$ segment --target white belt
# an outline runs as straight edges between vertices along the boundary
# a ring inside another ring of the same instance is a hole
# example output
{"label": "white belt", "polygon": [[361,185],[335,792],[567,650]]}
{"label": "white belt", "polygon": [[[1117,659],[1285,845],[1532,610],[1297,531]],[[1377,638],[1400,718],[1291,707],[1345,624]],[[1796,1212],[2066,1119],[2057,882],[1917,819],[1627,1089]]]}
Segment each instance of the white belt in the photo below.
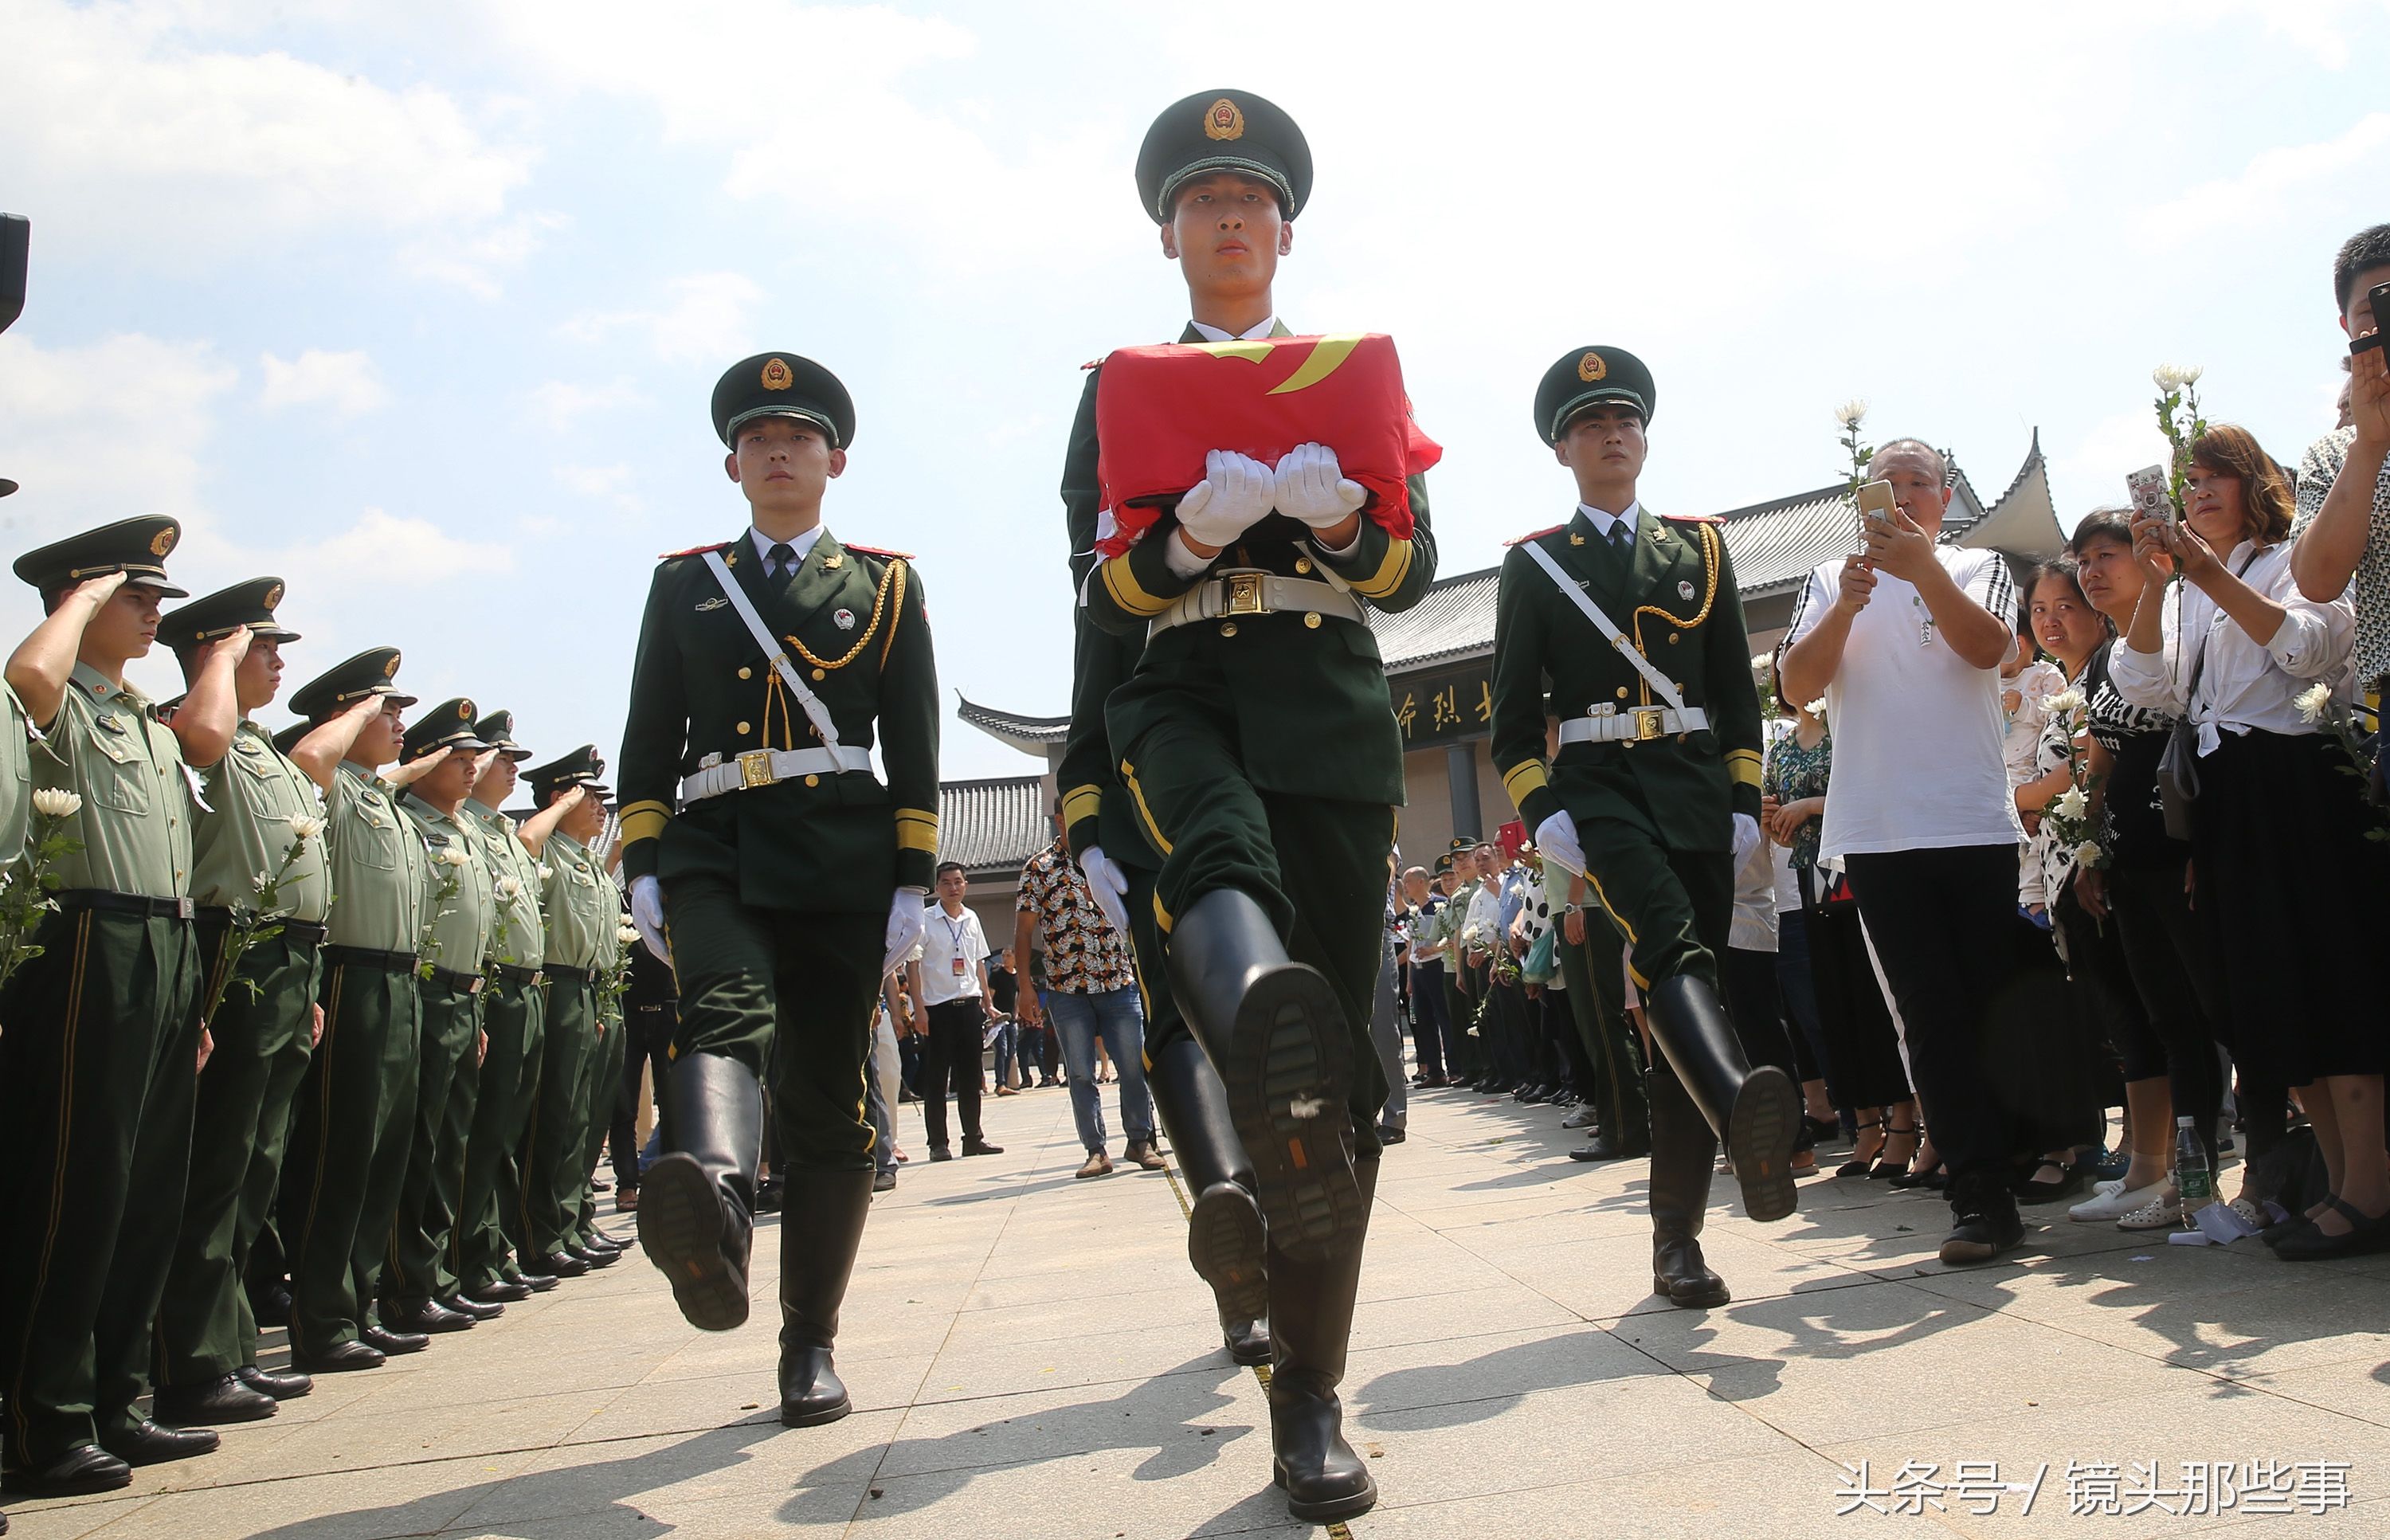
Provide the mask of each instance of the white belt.
{"label": "white belt", "polygon": [[1149,639],[1171,628],[1196,622],[1297,610],[1365,624],[1365,612],[1361,601],[1344,590],[1329,583],[1279,576],[1263,571],[1234,570],[1210,577],[1183,596],[1149,623]]}
{"label": "white belt", "polygon": [[1704,709],[1650,707],[1619,709],[1606,703],[1594,707],[1589,714],[1563,719],[1559,725],[1558,737],[1561,744],[1649,741],[1704,729],[1709,725]]}
{"label": "white belt", "polygon": [[685,778],[680,789],[684,804],[737,789],[759,788],[799,777],[872,769],[868,751],[846,746],[795,750],[756,750],[743,752],[726,762],[699,769]]}

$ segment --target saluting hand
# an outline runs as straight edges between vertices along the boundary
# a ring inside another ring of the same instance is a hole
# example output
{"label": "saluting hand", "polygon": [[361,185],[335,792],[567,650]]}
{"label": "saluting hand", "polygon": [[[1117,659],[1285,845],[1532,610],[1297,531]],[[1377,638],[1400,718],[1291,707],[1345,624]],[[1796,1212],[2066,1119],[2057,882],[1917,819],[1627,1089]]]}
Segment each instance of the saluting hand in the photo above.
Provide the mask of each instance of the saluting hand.
{"label": "saluting hand", "polygon": [[205,644],[199,650],[197,664],[202,669],[220,657],[228,657],[236,668],[251,649],[253,635],[250,627],[244,624],[235,628],[225,635]]}
{"label": "saluting hand", "polygon": [[382,779],[394,789],[403,789],[429,773],[445,761],[453,751],[453,747],[444,746],[410,762],[387,767],[381,773]]}

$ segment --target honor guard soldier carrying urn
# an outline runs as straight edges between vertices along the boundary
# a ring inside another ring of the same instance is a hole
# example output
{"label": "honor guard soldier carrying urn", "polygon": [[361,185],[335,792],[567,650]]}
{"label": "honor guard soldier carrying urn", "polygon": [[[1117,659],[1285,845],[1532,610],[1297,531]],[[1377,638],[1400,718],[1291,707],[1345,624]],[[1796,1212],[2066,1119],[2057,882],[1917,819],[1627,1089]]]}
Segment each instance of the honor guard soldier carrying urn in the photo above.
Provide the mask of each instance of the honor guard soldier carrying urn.
{"label": "honor guard soldier carrying urn", "polygon": [[[1342,1434],[1338,1399],[1380,1154],[1374,1125],[1387,1092],[1368,1032],[1381,960],[1385,875],[1403,785],[1401,741],[1366,611],[1413,606],[1433,578],[1434,551],[1420,480],[1408,478],[1410,527],[1398,537],[1374,519],[1368,493],[1339,466],[1339,444],[1298,443],[1272,465],[1224,446],[1125,551],[1097,558],[1126,508],[1106,508],[1098,468],[1124,445],[1101,440],[1099,378],[1091,376],[1073,432],[1063,490],[1081,597],[1071,736],[1061,771],[1068,837],[1094,888],[1132,931],[1150,1016],[1145,1041],[1155,1105],[1197,1192],[1189,1259],[1214,1290],[1230,1353],[1258,1357],[1254,1314],[1267,1314],[1274,1477],[1295,1517],[1326,1522],[1368,1510],[1376,1483]],[[1276,317],[1271,281],[1313,184],[1310,149],[1291,117],[1259,96],[1214,90],[1173,104],[1150,127],[1137,160],[1137,195],[1186,282],[1194,315],[1182,342],[1224,344],[1291,336]]]}
{"label": "honor guard soldier carrying urn", "polygon": [[[1617,347],[1574,348],[1547,370],[1535,397],[1537,433],[1575,477],[1580,504],[1569,522],[1514,541],[1499,571],[1493,699],[1493,761],[1544,858],[1587,877],[1590,892],[1624,937],[1654,1046],[1649,1082],[1654,1292],[1686,1309],[1725,1304],[1726,1284],[1706,1268],[1698,1244],[1717,1143],[1724,1140],[1750,1216],[1766,1222],[1789,1216],[1796,1201],[1789,1163],[1802,1108],[1796,1088],[1780,1068],[1750,1068],[1719,995],[1718,959],[1728,946],[1735,869],[1756,843],[1762,737],[1741,602],[1719,520],[1660,516],[1640,507],[1637,490],[1656,391],[1643,363]],[[1547,762],[1546,679],[1560,747]]]}
{"label": "honor guard soldier carrying urn", "polygon": [[[848,391],[826,367],[784,351],[733,365],[713,393],[713,423],[728,451],[725,469],[751,504],[751,524],[728,541],[667,556],[653,576],[636,656],[621,767],[623,866],[642,937],[675,968],[680,1021],[665,1092],[663,1155],[644,1174],[638,1237],[693,1326],[721,1331],[743,1324],[766,1072],[786,1184],[781,1224],[781,1418],[792,1427],[829,1421],[851,1409],[830,1359],[840,1306],[865,1225],[875,1165],[863,1078],[880,981],[919,938],[937,848],[937,710],[934,665],[920,580],[907,557],[837,541],[821,524],[824,489],[844,469],[856,422]],[[869,751],[877,737],[888,782],[873,775]]]}

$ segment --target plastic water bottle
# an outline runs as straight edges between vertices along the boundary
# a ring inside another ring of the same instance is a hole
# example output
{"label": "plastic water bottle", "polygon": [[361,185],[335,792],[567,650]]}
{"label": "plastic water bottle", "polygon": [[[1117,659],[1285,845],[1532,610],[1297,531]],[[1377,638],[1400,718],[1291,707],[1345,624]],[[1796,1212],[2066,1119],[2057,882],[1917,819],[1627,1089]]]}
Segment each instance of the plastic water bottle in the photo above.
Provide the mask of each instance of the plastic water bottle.
{"label": "plastic water bottle", "polygon": [[2191,1116],[2178,1117],[2174,1174],[2180,1199],[2181,1223],[2185,1228],[2196,1228],[2194,1215],[2216,1199],[2215,1172]]}

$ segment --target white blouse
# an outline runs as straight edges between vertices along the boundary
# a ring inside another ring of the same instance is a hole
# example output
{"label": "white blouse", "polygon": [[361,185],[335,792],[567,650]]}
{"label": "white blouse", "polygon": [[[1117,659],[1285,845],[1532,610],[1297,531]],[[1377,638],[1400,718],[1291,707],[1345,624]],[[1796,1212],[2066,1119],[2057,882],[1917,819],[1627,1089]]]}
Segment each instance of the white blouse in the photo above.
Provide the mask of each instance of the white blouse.
{"label": "white blouse", "polygon": [[[2257,551],[2245,540],[2224,561],[2247,585],[2286,610],[2274,635],[2260,646],[2206,594],[2184,581],[2164,598],[2162,651],[2139,652],[2123,639],[2111,651],[2110,676],[2118,693],[2130,704],[2189,719],[2197,728],[2200,754],[2213,752],[2224,730],[2241,735],[2257,729],[2291,736],[2318,732],[2294,705],[2297,698],[2315,682],[2325,682],[2344,704],[2355,699],[2351,662],[2356,618],[2350,593],[2324,604],[2303,597],[2291,575],[2292,540]],[[2194,663],[2201,669],[2195,696],[2186,701]]]}

